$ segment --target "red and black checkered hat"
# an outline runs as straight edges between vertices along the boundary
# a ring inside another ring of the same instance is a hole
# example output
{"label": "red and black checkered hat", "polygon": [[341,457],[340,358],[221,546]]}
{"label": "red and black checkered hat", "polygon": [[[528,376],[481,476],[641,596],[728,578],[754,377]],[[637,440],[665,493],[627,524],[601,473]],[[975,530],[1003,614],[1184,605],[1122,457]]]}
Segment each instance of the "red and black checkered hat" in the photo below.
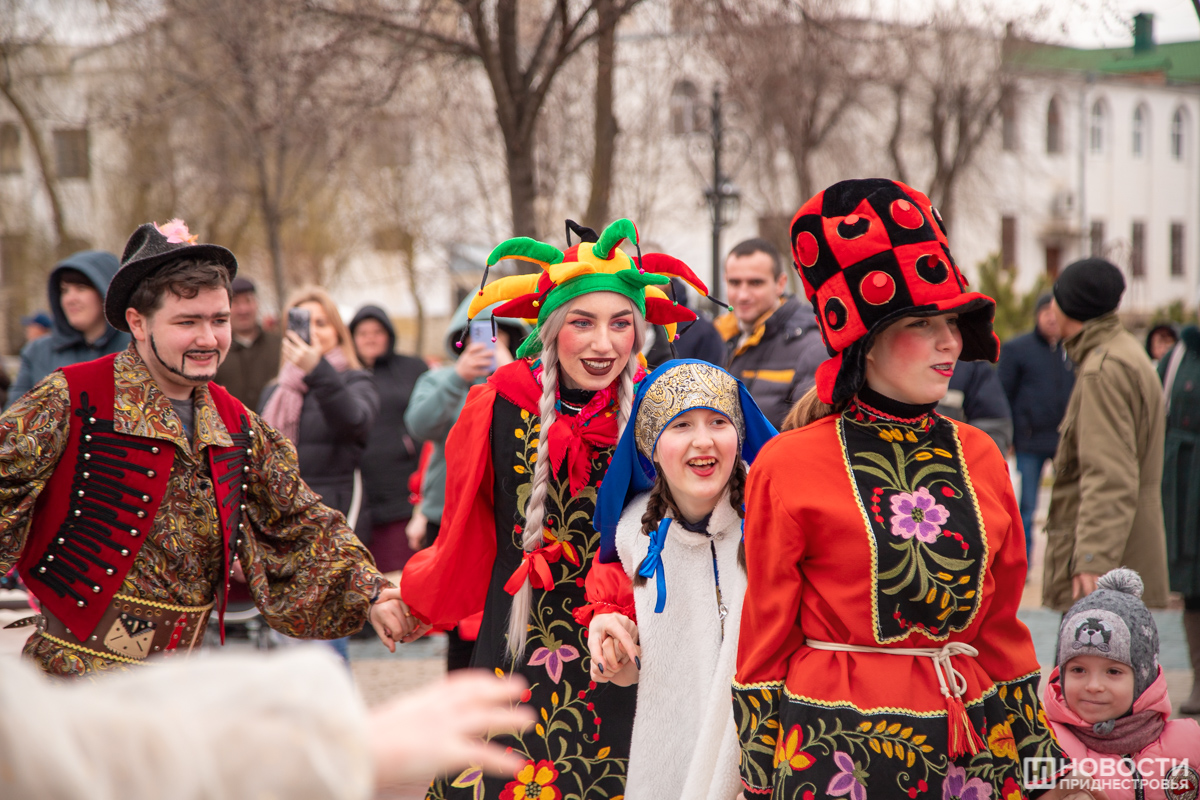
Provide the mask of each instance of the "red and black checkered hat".
{"label": "red and black checkered hat", "polygon": [[968,281],[952,259],[942,220],[925,195],[901,183],[885,179],[863,179],[842,181],[817,194],[801,207],[791,225],[792,253],[808,299],[812,302],[830,358],[817,369],[816,384],[820,399],[827,404],[851,398],[862,386],[865,376],[864,358],[876,334],[898,318],[909,316],[930,316],[957,310],[963,338],[962,360],[997,360],[1000,346],[992,328],[996,303],[985,295],[967,290]]}

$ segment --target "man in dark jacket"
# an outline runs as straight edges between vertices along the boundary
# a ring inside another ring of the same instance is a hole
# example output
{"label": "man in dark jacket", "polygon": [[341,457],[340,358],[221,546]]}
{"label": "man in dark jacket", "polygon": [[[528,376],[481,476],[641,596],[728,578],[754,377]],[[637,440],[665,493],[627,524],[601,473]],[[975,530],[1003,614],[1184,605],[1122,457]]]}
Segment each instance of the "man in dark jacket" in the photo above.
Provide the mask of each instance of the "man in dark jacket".
{"label": "man in dark jacket", "polygon": [[404,417],[412,391],[418,377],[429,369],[422,359],[395,353],[396,338],[394,328],[386,312],[377,306],[367,304],[356,313],[349,326],[357,354],[364,366],[373,373],[380,400],[380,409],[363,455],[360,467],[371,514],[372,532],[370,548],[381,571],[388,572],[401,569],[413,552],[409,546],[405,530],[413,511],[408,489],[409,478],[418,466],[420,451],[404,424]]}
{"label": "man in dark jacket", "polygon": [[734,311],[720,317],[713,323],[727,345],[726,368],[744,383],[767,418],[778,428],[793,404],[813,385],[816,369],[828,356],[820,335],[815,316],[809,304],[796,296],[785,296],[787,281],[780,255],[776,247],[767,240],[756,238],[739,243],[730,253],[724,267],[726,298]]}
{"label": "man in dark jacket", "polygon": [[1026,537],[1027,557],[1031,557],[1034,537],[1034,520],[1044,463],[1053,458],[1059,442],[1058,427],[1062,420],[1074,385],[1073,364],[1067,357],[1060,339],[1057,321],[1051,306],[1051,296],[1048,292],[1039,298],[1035,306],[1035,330],[1011,340],[1003,345],[998,366],[998,374],[1012,412],[1016,464],[1021,478],[1020,510]]}
{"label": "man in dark jacket", "polygon": [[259,321],[259,306],[255,284],[247,278],[237,277],[232,282],[231,311],[230,322],[233,339],[228,355],[216,373],[216,382],[220,384],[250,409],[258,410],[263,388],[279,373],[281,346],[281,335],[264,330]]}
{"label": "man in dark jacket", "polygon": [[[721,367],[726,360],[726,348],[724,340],[714,327],[712,322],[699,312],[697,319],[690,323],[679,324],[677,332],[678,338],[674,343],[675,357],[704,360]],[[667,339],[664,326],[648,326],[646,345],[643,350],[648,370],[652,370],[672,357],[671,343]],[[689,291],[683,281],[672,277],[672,290],[675,298],[680,305],[696,310],[689,296]]]}
{"label": "man in dark jacket", "polygon": [[120,266],[116,255],[102,251],[80,251],[58,263],[50,273],[47,283],[48,300],[53,316],[52,334],[27,343],[21,350],[19,372],[8,393],[9,405],[58,368],[87,361],[124,350],[130,342],[129,335],[117,330],[105,320],[104,303],[109,283]]}

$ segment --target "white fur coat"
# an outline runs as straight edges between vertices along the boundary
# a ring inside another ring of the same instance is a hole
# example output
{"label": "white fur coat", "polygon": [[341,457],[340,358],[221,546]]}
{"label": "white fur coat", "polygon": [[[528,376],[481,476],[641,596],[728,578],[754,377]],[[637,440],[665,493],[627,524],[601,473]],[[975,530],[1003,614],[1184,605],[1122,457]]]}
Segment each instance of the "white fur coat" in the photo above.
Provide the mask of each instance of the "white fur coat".
{"label": "white fur coat", "polygon": [[[641,667],[626,789],[627,800],[733,800],[741,789],[738,767],[740,751],[732,714],[731,686],[735,671],[740,618],[746,585],[745,574],[736,562],[741,533],[741,520],[725,498],[715,508],[708,527],[716,547],[722,598],[728,609],[723,633],[718,611],[710,536],[688,531],[673,521],[661,556],[668,594],[663,612],[656,615],[657,579],[652,577],[634,591],[641,649]],[[623,568],[632,577],[648,551],[649,537],[641,533],[641,519],[650,496],[644,493],[629,504],[619,523],[615,541]]]}

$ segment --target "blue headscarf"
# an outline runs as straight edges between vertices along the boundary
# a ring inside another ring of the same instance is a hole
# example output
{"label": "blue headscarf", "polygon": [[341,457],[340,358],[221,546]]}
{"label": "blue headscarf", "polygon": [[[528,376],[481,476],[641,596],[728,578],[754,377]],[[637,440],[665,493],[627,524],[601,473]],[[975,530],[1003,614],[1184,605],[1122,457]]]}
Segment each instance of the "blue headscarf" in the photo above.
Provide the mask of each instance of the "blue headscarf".
{"label": "blue headscarf", "polygon": [[[723,369],[697,359],[668,360],[642,381],[635,396],[629,421],[619,441],[598,493],[594,525],[600,536],[600,562],[610,563],[619,561],[615,540],[618,521],[624,509],[635,496],[652,489],[656,476],[652,457],[659,435],[675,417],[695,408],[708,408],[729,417],[738,429],[741,458],[751,464],[761,448],[777,431],[765,417],[743,384]],[[658,577],[660,610],[665,600],[665,584],[659,558],[670,521],[668,517],[651,536],[651,547],[644,568]]]}

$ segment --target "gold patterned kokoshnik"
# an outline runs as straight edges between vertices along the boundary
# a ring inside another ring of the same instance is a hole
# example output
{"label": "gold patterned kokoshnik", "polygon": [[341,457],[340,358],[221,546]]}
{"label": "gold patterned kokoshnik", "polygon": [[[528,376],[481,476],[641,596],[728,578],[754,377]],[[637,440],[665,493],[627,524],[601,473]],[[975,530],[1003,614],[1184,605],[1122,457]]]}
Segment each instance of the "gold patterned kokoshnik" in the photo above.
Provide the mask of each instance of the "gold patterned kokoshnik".
{"label": "gold patterned kokoshnik", "polygon": [[703,407],[712,409],[728,417],[737,429],[739,442],[745,439],[745,424],[740,405],[737,381],[727,372],[711,365],[695,363],[683,363],[669,369],[659,376],[648,389],[637,411],[634,432],[638,449],[643,455],[652,460],[657,441],[662,432],[676,416],[691,409]]}

